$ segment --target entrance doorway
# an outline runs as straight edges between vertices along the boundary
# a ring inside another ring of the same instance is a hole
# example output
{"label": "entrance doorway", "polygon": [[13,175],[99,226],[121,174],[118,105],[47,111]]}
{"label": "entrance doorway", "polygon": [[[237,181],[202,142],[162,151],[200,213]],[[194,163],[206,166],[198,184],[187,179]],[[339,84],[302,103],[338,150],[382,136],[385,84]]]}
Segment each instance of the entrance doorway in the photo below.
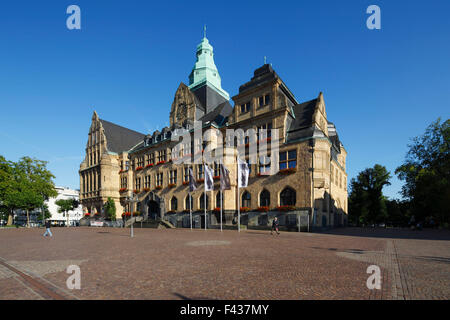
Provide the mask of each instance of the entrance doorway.
{"label": "entrance doorway", "polygon": [[160,208],[158,202],[152,200],[148,202],[148,217],[151,219],[156,219],[161,217],[160,214]]}

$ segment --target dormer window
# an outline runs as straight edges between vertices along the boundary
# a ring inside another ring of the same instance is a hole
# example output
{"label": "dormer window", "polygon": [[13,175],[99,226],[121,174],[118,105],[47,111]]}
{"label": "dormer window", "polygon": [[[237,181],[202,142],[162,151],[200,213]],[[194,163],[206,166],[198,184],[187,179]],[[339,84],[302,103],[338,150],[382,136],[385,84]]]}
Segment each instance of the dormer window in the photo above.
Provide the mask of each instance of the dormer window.
{"label": "dormer window", "polygon": [[259,97],[258,102],[259,100],[259,107],[262,107],[268,105],[270,102],[270,94],[267,94],[267,95]]}
{"label": "dormer window", "polygon": [[247,102],[241,105],[241,113],[245,113],[249,111],[250,111],[250,102]]}

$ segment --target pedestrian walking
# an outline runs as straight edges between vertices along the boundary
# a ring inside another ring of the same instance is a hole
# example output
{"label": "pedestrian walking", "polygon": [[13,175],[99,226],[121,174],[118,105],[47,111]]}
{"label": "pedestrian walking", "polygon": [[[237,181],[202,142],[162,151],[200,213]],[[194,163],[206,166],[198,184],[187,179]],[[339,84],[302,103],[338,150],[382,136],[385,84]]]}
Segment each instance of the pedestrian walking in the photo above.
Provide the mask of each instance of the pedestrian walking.
{"label": "pedestrian walking", "polygon": [[279,222],[277,218],[278,217],[275,217],[272,223],[271,235],[273,235],[273,231],[275,230],[278,235],[280,234],[278,230]]}
{"label": "pedestrian walking", "polygon": [[51,237],[52,237],[52,234],[50,229],[51,225],[49,220],[47,219],[45,222],[46,231],[45,232],[43,235],[44,237],[48,235]]}

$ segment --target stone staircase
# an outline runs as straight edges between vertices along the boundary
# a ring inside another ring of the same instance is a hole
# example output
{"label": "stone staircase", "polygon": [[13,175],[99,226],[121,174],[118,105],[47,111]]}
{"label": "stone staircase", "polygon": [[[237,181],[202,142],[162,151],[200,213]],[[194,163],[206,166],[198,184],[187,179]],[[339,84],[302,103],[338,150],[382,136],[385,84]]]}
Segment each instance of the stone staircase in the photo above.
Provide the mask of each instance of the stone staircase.
{"label": "stone staircase", "polygon": [[146,219],[143,217],[135,217],[128,219],[125,223],[125,227],[130,227],[132,223],[134,228],[150,228],[167,229],[176,228],[173,224],[168,221],[160,219]]}

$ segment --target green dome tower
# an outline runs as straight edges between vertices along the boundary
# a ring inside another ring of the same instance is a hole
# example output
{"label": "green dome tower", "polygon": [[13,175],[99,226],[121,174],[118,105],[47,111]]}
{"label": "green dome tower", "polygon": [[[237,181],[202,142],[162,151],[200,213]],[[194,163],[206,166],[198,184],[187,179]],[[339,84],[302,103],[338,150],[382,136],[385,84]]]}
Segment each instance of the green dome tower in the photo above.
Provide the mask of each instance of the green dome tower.
{"label": "green dome tower", "polygon": [[[213,48],[206,37],[206,26],[205,28],[205,33],[201,43],[197,46],[196,55],[196,62],[189,76],[189,89],[193,92],[199,91],[202,88],[207,87],[213,90],[218,94],[226,101],[230,99],[229,95],[221,86],[221,78],[214,62],[214,57]],[[205,105],[209,109],[213,106],[206,102]]]}

